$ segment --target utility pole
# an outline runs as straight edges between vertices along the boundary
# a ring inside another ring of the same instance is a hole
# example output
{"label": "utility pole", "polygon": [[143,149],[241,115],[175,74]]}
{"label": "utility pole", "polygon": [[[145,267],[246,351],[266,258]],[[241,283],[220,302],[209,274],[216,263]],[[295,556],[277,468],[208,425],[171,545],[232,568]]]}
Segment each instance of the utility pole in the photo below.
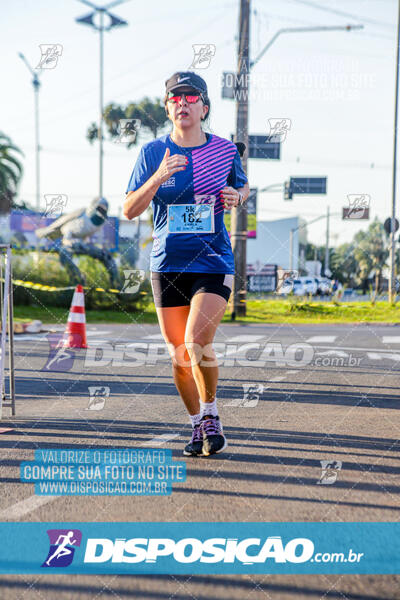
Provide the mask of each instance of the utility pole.
{"label": "utility pole", "polygon": [[326,236],[325,255],[324,277],[329,277],[329,271],[330,273],[329,264],[329,236],[330,214],[330,210],[328,205],[327,207],[327,214],[326,219],[327,217],[326,230]]}
{"label": "utility pole", "polygon": [[396,180],[397,146],[398,106],[398,95],[399,73],[399,55],[400,33],[400,0],[398,0],[398,12],[397,45],[396,73],[395,94],[394,136],[393,165],[392,196],[392,208],[391,217],[390,240],[390,266],[389,289],[388,299],[390,303],[396,299],[395,278],[395,229],[396,207]]}
{"label": "utility pole", "polygon": [[[248,96],[250,63],[249,56],[250,14],[250,0],[240,0],[239,36],[237,80],[236,92],[237,96],[236,113],[236,141],[243,141],[246,147],[242,160],[243,169],[247,175],[248,139]],[[247,208],[246,204],[233,208],[231,214],[231,238],[235,264],[235,272],[233,290],[233,311],[231,317],[233,321],[236,316],[246,316],[246,290],[247,286],[246,265],[247,219]]]}
{"label": "utility pole", "polygon": [[[246,150],[242,158],[243,169],[247,174],[248,142],[248,97],[250,69],[256,64],[280,35],[291,33],[339,31],[350,31],[363,29],[363,25],[318,26],[308,27],[284,28],[278,30],[256,58],[250,62],[249,57],[250,13],[250,0],[240,0],[239,36],[238,69],[235,93],[237,94],[237,111],[236,142],[241,141],[246,145]],[[246,265],[247,219],[247,206],[233,208],[231,214],[231,240],[235,262],[235,273],[233,289],[233,311],[231,315],[232,321],[237,316],[246,316],[246,290],[247,286]]]}

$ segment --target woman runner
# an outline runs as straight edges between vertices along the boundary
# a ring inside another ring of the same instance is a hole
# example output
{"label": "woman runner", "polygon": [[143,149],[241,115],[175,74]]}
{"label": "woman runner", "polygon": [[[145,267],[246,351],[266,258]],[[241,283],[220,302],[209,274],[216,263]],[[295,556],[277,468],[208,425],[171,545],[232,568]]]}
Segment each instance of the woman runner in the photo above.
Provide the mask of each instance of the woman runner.
{"label": "woman runner", "polygon": [[173,125],[172,133],[158,138],[142,147],[129,182],[124,209],[125,218],[132,219],[144,212],[151,203],[154,216],[153,246],[150,260],[151,280],[155,304],[161,331],[172,359],[174,381],[189,414],[192,425],[192,438],[183,451],[186,456],[209,455],[223,451],[227,444],[218,414],[216,399],[218,368],[212,345],[217,328],[224,314],[233,284],[234,262],[230,241],[223,221],[224,207],[229,210],[245,201],[249,193],[249,188],[236,146],[232,142],[202,130],[201,123],[209,116],[210,106],[206,82],[194,72],[177,72],[167,80],[164,102],[166,113]]}

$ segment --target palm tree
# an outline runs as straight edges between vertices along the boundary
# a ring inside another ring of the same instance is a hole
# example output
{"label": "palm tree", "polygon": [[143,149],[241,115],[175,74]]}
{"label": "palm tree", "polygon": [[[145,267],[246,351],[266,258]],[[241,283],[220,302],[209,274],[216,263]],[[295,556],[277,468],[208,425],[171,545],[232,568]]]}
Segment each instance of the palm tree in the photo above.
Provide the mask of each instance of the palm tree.
{"label": "palm tree", "polygon": [[[111,103],[104,108],[104,120],[111,140],[120,136],[120,119],[136,120],[140,120],[140,126],[139,135],[145,135],[150,133],[156,138],[159,132],[163,130],[169,121],[166,115],[164,106],[158,97],[153,101],[147,97],[138,102],[132,102],[126,106]],[[92,123],[89,127],[87,133],[87,139],[91,143],[98,139],[98,124]],[[137,143],[138,136],[135,136],[133,140],[125,144],[128,150]]]}
{"label": "palm tree", "polygon": [[385,240],[385,231],[382,223],[376,218],[369,226],[368,231],[359,231],[354,238],[354,256],[358,263],[358,278],[363,284],[364,290],[366,290],[367,282],[369,276],[372,271],[375,273],[375,287],[373,299],[374,302],[380,287],[382,271],[386,265],[387,259],[389,254]]}
{"label": "palm tree", "polygon": [[19,182],[22,176],[23,168],[21,162],[14,155],[15,153],[23,155],[22,151],[17,147],[13,145],[9,137],[0,132],[0,214],[2,214],[10,212],[14,196],[15,196]]}

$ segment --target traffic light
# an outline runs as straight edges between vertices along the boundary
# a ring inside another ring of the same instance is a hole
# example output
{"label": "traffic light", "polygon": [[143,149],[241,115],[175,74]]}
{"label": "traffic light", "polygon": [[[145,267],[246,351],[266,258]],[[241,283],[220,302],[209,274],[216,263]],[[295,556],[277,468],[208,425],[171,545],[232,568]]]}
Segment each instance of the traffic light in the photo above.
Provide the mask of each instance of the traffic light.
{"label": "traffic light", "polygon": [[290,181],[286,181],[284,184],[284,200],[292,200],[293,196],[291,187],[291,183]]}

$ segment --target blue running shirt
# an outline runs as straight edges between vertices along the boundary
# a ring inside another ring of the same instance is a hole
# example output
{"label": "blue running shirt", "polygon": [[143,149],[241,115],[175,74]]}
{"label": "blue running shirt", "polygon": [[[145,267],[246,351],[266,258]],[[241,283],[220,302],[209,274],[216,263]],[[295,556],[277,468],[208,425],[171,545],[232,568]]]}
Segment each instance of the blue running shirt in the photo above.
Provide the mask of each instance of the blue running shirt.
{"label": "blue running shirt", "polygon": [[[242,187],[247,181],[236,146],[232,142],[212,134],[206,134],[207,140],[203,145],[195,147],[182,147],[175,144],[168,134],[143,145],[133,170],[126,192],[134,191],[141,187],[157,170],[168,146],[171,154],[181,154],[187,157],[189,161],[185,170],[177,172],[159,187],[151,203],[154,216],[153,246],[150,259],[150,270],[157,272],[190,272],[234,274],[234,262],[230,240],[224,222],[224,208],[220,198],[220,192],[227,185],[236,188]],[[214,214],[214,233],[168,233],[167,214],[167,205],[210,203]]]}

